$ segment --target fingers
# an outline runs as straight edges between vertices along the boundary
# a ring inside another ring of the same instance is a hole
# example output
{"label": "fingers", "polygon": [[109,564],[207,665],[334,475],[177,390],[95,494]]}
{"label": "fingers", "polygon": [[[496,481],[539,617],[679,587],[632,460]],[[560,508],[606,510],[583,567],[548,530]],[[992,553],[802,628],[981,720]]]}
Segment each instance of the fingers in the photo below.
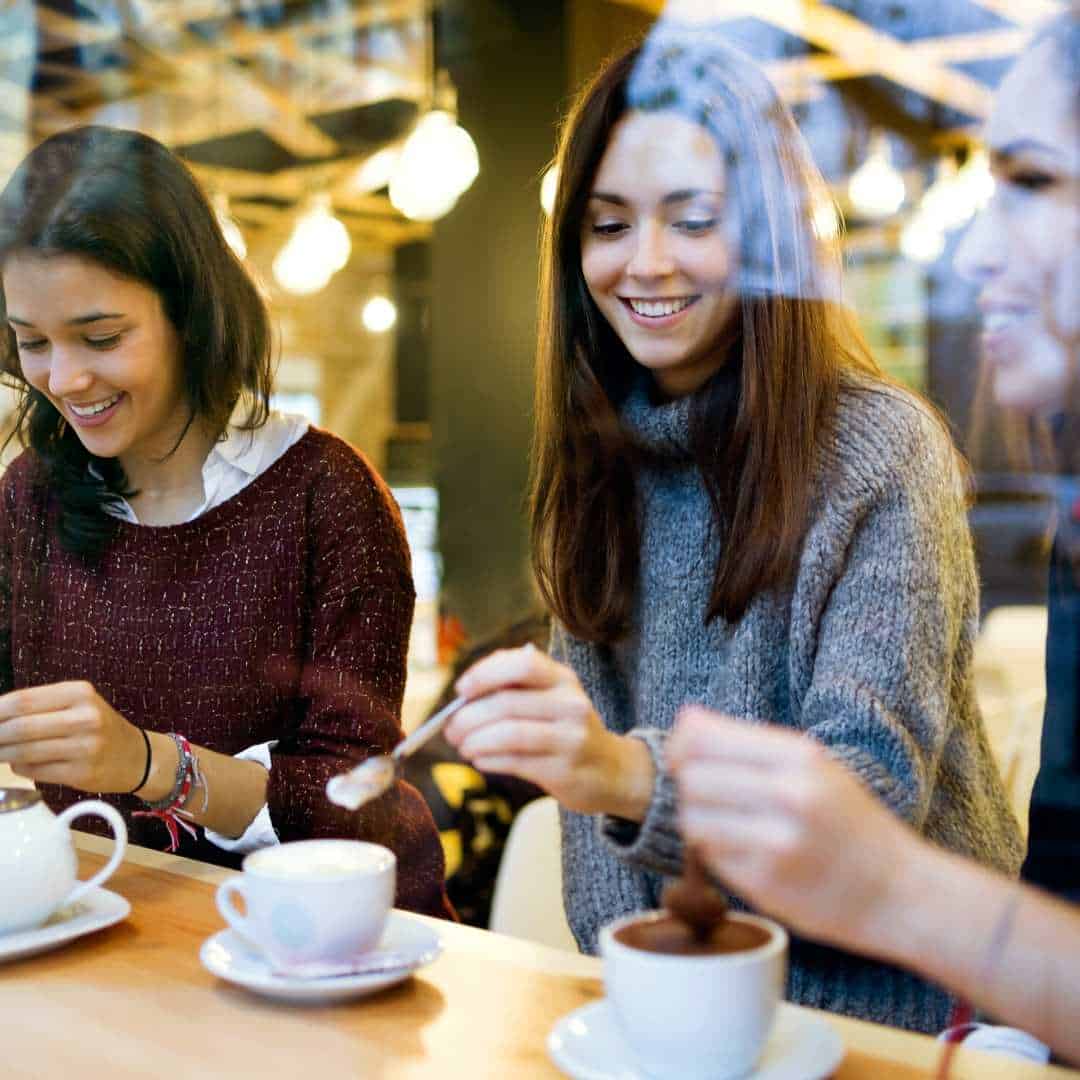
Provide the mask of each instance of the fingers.
{"label": "fingers", "polygon": [[546,755],[558,751],[560,744],[558,729],[555,725],[526,720],[508,719],[483,726],[471,732],[457,744],[457,748],[464,758],[475,763],[478,758],[495,755],[510,757]]}
{"label": "fingers", "polygon": [[90,754],[91,748],[84,737],[64,737],[38,740],[0,747],[0,762],[5,762],[20,770],[28,767],[85,760]]}
{"label": "fingers", "polygon": [[37,740],[60,738],[69,735],[93,730],[99,718],[97,712],[87,707],[76,706],[65,710],[25,715],[0,723],[0,748]]}
{"label": "fingers", "polygon": [[819,745],[803,734],[770,726],[735,719],[699,706],[686,706],[679,712],[674,733],[668,742],[666,751],[669,764],[676,771],[691,760],[720,760],[742,767],[756,767],[773,772],[789,772],[794,769],[813,768],[821,751]]}
{"label": "fingers", "polygon": [[576,681],[569,669],[556,662],[529,643],[522,648],[496,651],[475,664],[457,680],[456,687],[458,693],[467,698],[472,699],[509,687],[544,689],[563,683]]}
{"label": "fingers", "polygon": [[446,737],[457,747],[470,734],[481,727],[509,719],[522,721],[551,722],[561,718],[583,720],[591,707],[589,701],[580,691],[562,686],[540,691],[508,689],[497,691],[470,702],[455,715],[445,730]]}
{"label": "fingers", "polygon": [[0,696],[0,723],[19,717],[64,709],[90,701],[97,695],[91,683],[83,681],[72,681],[22,689]]}

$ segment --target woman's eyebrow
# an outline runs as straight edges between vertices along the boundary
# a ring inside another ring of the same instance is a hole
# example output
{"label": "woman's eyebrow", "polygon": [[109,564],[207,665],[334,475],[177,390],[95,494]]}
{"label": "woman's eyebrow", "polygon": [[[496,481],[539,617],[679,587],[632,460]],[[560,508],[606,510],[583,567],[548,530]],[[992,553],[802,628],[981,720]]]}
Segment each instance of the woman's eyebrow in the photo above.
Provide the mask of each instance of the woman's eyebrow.
{"label": "woman's eyebrow", "polygon": [[[67,320],[66,325],[84,325],[98,321],[123,317],[123,313],[107,312],[92,312],[84,315],[77,316]],[[10,324],[32,329],[35,325],[10,313],[7,317]]]}
{"label": "woman's eyebrow", "polygon": [[[700,197],[721,198],[724,194],[719,190],[699,188],[686,188],[673,191],[663,196],[660,202],[664,205],[669,205],[675,203],[689,201]],[[629,205],[628,200],[614,193],[595,191],[590,194],[589,198],[624,207]]]}
{"label": "woman's eyebrow", "polygon": [[1025,154],[1034,152],[1051,156],[1057,158],[1061,156],[1060,150],[1051,144],[1032,138],[1020,138],[1000,146],[990,147],[990,157],[996,164],[1004,165]]}

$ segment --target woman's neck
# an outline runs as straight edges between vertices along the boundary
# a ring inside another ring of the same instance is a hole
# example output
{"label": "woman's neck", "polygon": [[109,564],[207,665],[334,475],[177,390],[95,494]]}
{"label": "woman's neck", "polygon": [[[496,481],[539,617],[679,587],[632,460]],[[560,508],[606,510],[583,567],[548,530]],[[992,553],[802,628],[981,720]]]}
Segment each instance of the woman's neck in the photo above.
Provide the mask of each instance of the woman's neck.
{"label": "woman's neck", "polygon": [[169,447],[158,455],[135,453],[121,456],[120,463],[123,468],[129,489],[136,493],[128,501],[141,523],[159,525],[174,524],[187,519],[204,501],[203,470],[206,459],[219,436],[204,423],[195,417],[182,433],[178,431]]}

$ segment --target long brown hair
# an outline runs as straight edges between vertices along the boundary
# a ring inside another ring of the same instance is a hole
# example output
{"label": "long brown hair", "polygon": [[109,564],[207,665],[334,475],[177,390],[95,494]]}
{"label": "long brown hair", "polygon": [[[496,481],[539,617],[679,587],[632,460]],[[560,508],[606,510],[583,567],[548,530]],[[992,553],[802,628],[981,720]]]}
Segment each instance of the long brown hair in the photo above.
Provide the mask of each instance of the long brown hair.
{"label": "long brown hair", "polygon": [[[244,267],[228,247],[208,201],[186,166],[160,142],[138,132],[95,125],[65,130],[46,139],[24,159],[0,194],[0,267],[12,255],[31,252],[46,256],[79,256],[156,291],[182,345],[185,392],[192,422],[198,416],[215,432],[223,429],[240,401],[246,414],[236,424],[254,429],[266,422],[273,377],[272,335],[266,306]],[[119,460],[94,458],[49,400],[26,381],[21,370],[15,336],[6,323],[0,325],[0,381],[20,391],[14,434],[37,455],[60,505],[59,537],[62,547],[91,561],[100,557],[114,534],[116,521],[107,511],[131,492]],[[0,316],[6,316],[6,300],[0,285]]]}
{"label": "long brown hair", "polygon": [[835,302],[839,289],[838,250],[814,234],[811,209],[825,195],[790,114],[754,63],[716,38],[691,42],[657,38],[608,64],[582,92],[563,127],[557,158],[561,179],[543,241],[531,504],[532,559],[542,595],[570,632],[590,641],[612,642],[627,632],[639,568],[640,540],[635,485],[636,454],[619,423],[618,408],[638,367],[590,297],[581,269],[581,228],[593,181],[615,125],[628,109],[672,110],[703,126],[716,141],[726,166],[731,213],[739,214],[739,340],[734,349],[738,388],[734,413],[716,375],[693,396],[690,447],[724,538],[714,575],[706,618],[738,619],[758,592],[788,583],[793,575],[809,516],[818,441],[834,412],[843,368],[878,373],[852,321]]}

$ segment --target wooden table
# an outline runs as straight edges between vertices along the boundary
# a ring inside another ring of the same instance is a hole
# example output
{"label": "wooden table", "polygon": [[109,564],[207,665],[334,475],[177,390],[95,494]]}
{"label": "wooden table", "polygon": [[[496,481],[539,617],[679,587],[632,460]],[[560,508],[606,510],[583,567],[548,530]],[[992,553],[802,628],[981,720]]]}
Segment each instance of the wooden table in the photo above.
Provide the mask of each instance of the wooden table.
{"label": "wooden table", "polygon": [[[134,907],[129,920],[49,953],[0,966],[0,1069],[6,1077],[144,1077],[266,1077],[477,1078],[559,1077],[544,1048],[547,1034],[559,1016],[602,995],[599,961],[470,928],[428,920],[440,930],[446,947],[442,957],[407,982],[378,995],[334,1006],[301,1008],[263,1000],[215,979],[200,966],[197,949],[205,938],[223,927],[213,899],[214,888],[229,872],[146,849],[133,848],[108,887],[128,898]],[[837,1080],[910,1080],[931,1075],[939,1048],[930,1038],[830,1016],[848,1050]],[[963,1050],[955,1058],[954,1080],[1026,1080],[1080,1077],[1078,1072],[1027,1065]],[[83,874],[100,865],[109,842],[77,834]]]}

